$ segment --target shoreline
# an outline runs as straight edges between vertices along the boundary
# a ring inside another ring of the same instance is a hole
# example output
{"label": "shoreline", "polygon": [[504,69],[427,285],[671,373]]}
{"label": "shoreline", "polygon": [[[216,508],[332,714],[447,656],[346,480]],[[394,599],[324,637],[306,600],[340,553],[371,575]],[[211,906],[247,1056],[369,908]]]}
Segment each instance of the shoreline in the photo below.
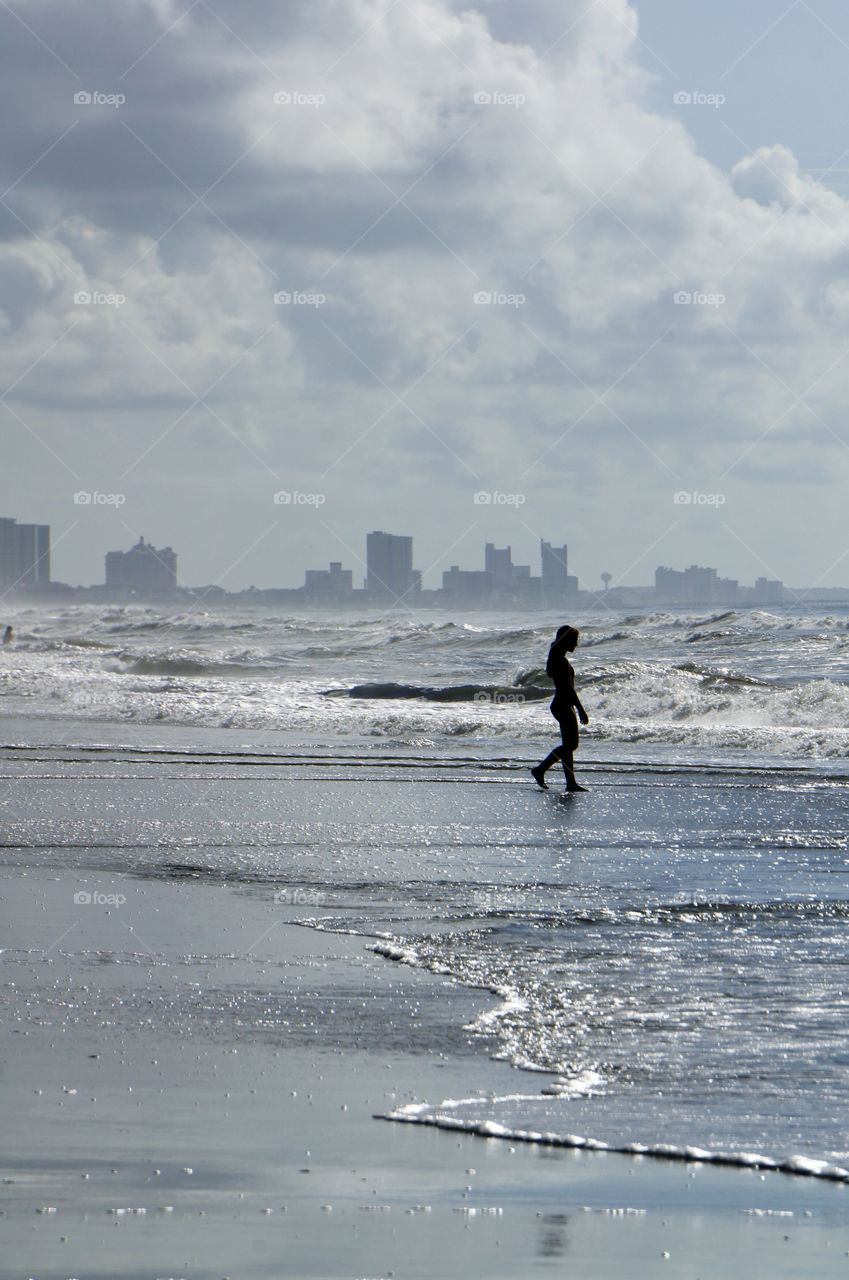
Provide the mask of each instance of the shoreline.
{"label": "shoreline", "polygon": [[849,1170],[826,1161],[794,1156],[781,1160],[753,1153],[716,1152],[697,1147],[679,1147],[669,1144],[646,1144],[635,1141],[624,1142],[620,1145],[578,1135],[535,1132],[530,1130],[510,1129],[488,1120],[478,1122],[461,1120],[446,1114],[447,1108],[438,1104],[422,1109],[422,1104],[412,1104],[389,1113],[377,1113],[375,1118],[389,1122],[425,1126],[455,1133],[461,1132],[488,1139],[498,1139],[536,1146],[610,1154],[693,1165],[721,1166],[810,1178],[841,1184],[849,1183]]}
{"label": "shoreline", "polygon": [[[762,1172],[550,1146],[378,1123],[375,1105],[414,1105],[424,1097],[463,1095],[471,1076],[485,1095],[521,1086],[526,1074],[490,1058],[474,1043],[461,1056],[404,1050],[410,1020],[447,1016],[467,1022],[490,1001],[420,970],[399,976],[358,937],[323,933],[288,922],[275,928],[275,956],[306,1019],[294,1038],[225,1040],[196,1033],[184,1041],[179,1029],[113,1028],[108,1024],[59,1029],[48,1009],[45,1025],[3,1022],[3,1049],[6,1206],[0,1224],[6,1258],[0,1276],[157,1276],[170,1273],[203,1278],[278,1275],[282,1248],[289,1277],[518,1275],[534,1260],[572,1259],[578,1274],[616,1280],[626,1252],[633,1277],[653,1277],[660,1261],[673,1262],[669,1275],[720,1278],[732,1256],[755,1258],[774,1276],[797,1276],[803,1249],[807,1275],[843,1275],[849,1243],[842,1187],[809,1178],[770,1179]],[[372,1049],[340,1044],[327,1019],[346,996],[351,1008],[383,989],[400,1044]],[[80,881],[76,871],[18,874],[20,894],[2,893],[51,908]],[[173,885],[144,890],[147,933],[173,896]],[[64,943],[52,960],[83,977],[92,965],[87,946],[72,954]],[[230,889],[202,886],[212,919],[230,917]],[[115,929],[95,910],[79,943]],[[138,877],[111,876],[110,892],[138,892]]]}
{"label": "shoreline", "polygon": [[[720,1280],[736,1269],[777,1278],[844,1276],[849,1247],[844,1183],[678,1158],[550,1142],[379,1121],[377,1115],[474,1096],[484,1101],[535,1091],[541,1076],[491,1058],[497,1042],[470,1029],[490,1026],[500,998],[443,973],[391,962],[372,948],[388,921],[395,934],[486,912],[524,884],[524,855],[513,834],[486,833],[475,846],[399,842],[433,805],[440,779],[412,788],[402,765],[376,788],[361,789],[362,771],[328,789],[323,777],[253,767],[234,777],[192,778],[173,756],[139,776],[100,748],[91,754],[63,748],[41,766],[7,754],[2,784],[4,839],[0,892],[5,919],[0,1120],[4,1140],[1,1280],[140,1279],[292,1276],[312,1280],[525,1275],[542,1266],[597,1280],[620,1280],[625,1260],[635,1280],[657,1276]],[[493,790],[470,776],[466,796],[444,801],[452,813],[461,804],[470,830]],[[560,809],[528,788],[528,806],[560,835]],[[557,881],[550,872],[523,903],[547,902]],[[573,850],[579,881],[594,862]],[[318,840],[301,821],[304,812],[326,833]],[[317,911],[341,931],[310,927]]]}
{"label": "shoreline", "polygon": [[[465,1094],[472,1078],[484,1096],[520,1086],[527,1074],[490,1059],[478,1042],[441,1054],[405,1050],[410,1020],[449,1019],[455,1027],[487,1009],[490,998],[416,969],[402,974],[366,948],[366,940],[286,923],[273,928],[274,944],[259,964],[283,966],[291,1006],[302,1010],[302,1025],[284,1037],[229,1036],[150,1027],[150,1017],[114,1028],[100,998],[96,1021],[65,1027],[41,1001],[33,1018],[3,1022],[5,1205],[0,1231],[6,1243],[2,1279],[21,1276],[275,1276],[283,1248],[287,1275],[309,1277],[520,1275],[533,1263],[561,1256],[603,1280],[616,1280],[626,1253],[632,1276],[653,1277],[660,1261],[676,1262],[667,1274],[721,1279],[732,1257],[756,1259],[770,1276],[843,1275],[849,1239],[842,1186],[796,1176],[774,1180],[756,1169],[733,1169],[480,1137],[375,1121],[378,1108]],[[95,960],[89,946],[115,940],[114,908],[93,909],[73,950],[67,937],[44,961],[84,986]],[[4,873],[4,905],[30,901],[50,915],[80,881],[71,870]],[[347,997],[348,1008],[383,997],[398,1043],[366,1048],[331,1018]],[[167,913],[165,934],[184,913],[169,883],[148,884],[133,930],[154,942],[156,916]],[[204,931],[232,918],[232,890],[183,883],[183,902],[200,891],[207,905]],[[109,892],[141,895],[137,876],[110,876]],[[19,930],[36,927],[17,912]],[[132,964],[147,975],[143,955]],[[254,932],[258,914],[242,923]]]}

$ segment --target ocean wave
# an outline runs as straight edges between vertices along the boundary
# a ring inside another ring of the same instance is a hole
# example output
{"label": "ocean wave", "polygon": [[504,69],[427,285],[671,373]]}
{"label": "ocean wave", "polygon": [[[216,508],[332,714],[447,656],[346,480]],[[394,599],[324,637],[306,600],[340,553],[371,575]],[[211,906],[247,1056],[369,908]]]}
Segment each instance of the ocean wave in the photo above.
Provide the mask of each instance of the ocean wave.
{"label": "ocean wave", "polygon": [[849,686],[825,678],[779,686],[742,673],[680,665],[669,668],[657,664],[627,663],[615,665],[588,678],[593,692],[586,699],[594,723],[600,722],[608,732],[617,723],[670,729],[689,721],[698,722],[709,728],[740,729],[773,729],[842,730],[849,724]]}
{"label": "ocean wave", "polygon": [[[464,736],[486,741],[502,739],[534,755],[558,730],[548,711],[551,689],[494,685],[448,686],[427,696],[416,686],[401,686],[378,693],[366,686],[363,696],[350,696],[347,688],[328,691],[317,682],[276,678],[275,672],[227,668],[218,674],[206,664],[148,662],[134,673],[124,661],[88,657],[88,668],[75,661],[59,666],[0,669],[0,694],[8,710],[19,700],[21,714],[63,714],[92,720],[292,731],[325,737],[357,734],[374,738],[416,735],[434,739]],[[621,671],[581,689],[591,722],[581,732],[583,750],[602,743],[691,748],[715,757],[727,751],[752,752],[798,759],[849,758],[849,688],[826,680],[788,687],[705,681],[692,672],[641,669],[629,674]]]}
{"label": "ocean wave", "polygon": [[673,669],[698,676],[705,687],[713,686],[732,687],[748,687],[771,688],[775,686],[775,682],[763,678],[727,668],[708,666],[694,662],[683,662],[675,664]]}
{"label": "ocean wave", "polygon": [[[196,616],[140,607],[85,607],[47,613],[30,610],[15,642],[0,659],[0,696],[20,702],[22,714],[68,715],[106,721],[285,730],[336,736],[499,739],[534,753],[557,732],[545,705],[553,691],[542,666],[553,630],[550,619],[529,627],[522,617],[459,619],[276,617],[260,611]],[[828,615],[706,610],[681,614],[663,612],[578,619],[587,652],[576,656],[577,686],[591,719],[581,738],[584,750],[600,743],[692,748],[714,756],[730,749],[808,759],[849,757],[849,684],[843,682],[847,618],[831,629]],[[738,645],[687,644],[687,636],[713,628],[734,629]]]}
{"label": "ocean wave", "polygon": [[[487,1039],[487,1052],[523,1070],[554,1077],[536,1096],[521,1094],[399,1107],[381,1117],[516,1141],[747,1167],[849,1182],[839,1151],[823,1160],[833,1122],[798,1139],[792,1155],[758,1151],[773,1141],[748,1090],[763,1102],[803,1080],[815,1098],[823,1087],[817,1041],[824,1016],[840,1016],[844,997],[837,967],[809,999],[809,985],[800,967],[766,1013],[758,992],[777,966],[784,980],[786,956],[804,941],[806,964],[829,961],[849,904],[775,899],[737,903],[716,898],[645,905],[642,892],[613,907],[603,900],[565,911],[511,909],[507,928],[487,912],[481,927],[385,939],[371,948],[391,962],[426,970],[498,997],[499,1004],[477,1016],[468,1029]],[[673,959],[692,955],[696,937],[704,962],[698,970],[677,972]],[[692,1097],[704,1089],[705,1114],[694,1121]],[[840,1090],[839,1067],[828,1076],[825,1087]],[[710,1100],[724,1110],[718,1124]],[[776,1053],[794,1042],[796,1054]],[[738,1111],[728,1099],[745,1099]]]}
{"label": "ocean wave", "polygon": [[474,684],[440,687],[425,687],[406,685],[393,682],[377,682],[344,689],[323,690],[323,696],[336,696],[345,695],[351,698],[378,700],[384,699],[421,700],[436,702],[487,702],[506,705],[552,698],[552,687],[541,688],[527,683],[521,687]]}
{"label": "ocean wave", "polygon": [[216,676],[237,678],[271,673],[275,668],[260,663],[231,660],[214,662],[187,657],[150,656],[136,657],[130,654],[121,654],[120,660],[129,672],[136,675],[163,676]]}

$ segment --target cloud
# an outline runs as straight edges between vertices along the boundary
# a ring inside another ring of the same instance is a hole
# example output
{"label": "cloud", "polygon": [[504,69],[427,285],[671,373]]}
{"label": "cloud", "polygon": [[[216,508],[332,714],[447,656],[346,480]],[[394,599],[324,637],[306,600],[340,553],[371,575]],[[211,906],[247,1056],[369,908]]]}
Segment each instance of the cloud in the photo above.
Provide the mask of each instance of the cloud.
{"label": "cloud", "polygon": [[[0,17],[10,52],[4,104],[32,104],[7,120],[0,253],[4,332],[0,377],[19,420],[8,421],[25,476],[42,476],[27,502],[29,518],[50,518],[44,500],[59,502],[68,472],[144,476],[140,507],[186,549],[194,578],[213,579],[236,528],[247,547],[282,476],[329,488],[325,531],[308,530],[316,546],[338,558],[337,534],[358,545],[367,526],[400,521],[433,560],[481,514],[469,508],[473,489],[521,482],[530,496],[521,513],[498,513],[498,538],[561,540],[578,521],[595,531],[602,559],[612,564],[621,545],[649,548],[665,527],[668,494],[686,479],[708,490],[746,461],[746,485],[756,485],[759,441],[770,440],[763,472],[776,487],[814,447],[833,462],[802,469],[812,491],[845,466],[848,203],[801,172],[787,147],[762,148],[725,174],[700,157],[682,122],[647,108],[648,77],[635,58],[636,13],[624,0],[462,5],[442,0],[340,0],[320,5],[127,3],[120,24],[101,0],[74,9],[43,0],[26,11],[32,34],[8,12]],[[232,490],[228,532],[175,505],[179,476],[191,475],[192,492]],[[761,495],[734,514],[746,539],[769,538],[775,510]],[[280,581],[279,543],[270,537],[244,566],[246,581]],[[67,546],[94,563],[96,536],[87,526]],[[74,302],[77,293],[125,298],[123,304]],[[126,102],[73,102],[78,92],[126,98]]]}

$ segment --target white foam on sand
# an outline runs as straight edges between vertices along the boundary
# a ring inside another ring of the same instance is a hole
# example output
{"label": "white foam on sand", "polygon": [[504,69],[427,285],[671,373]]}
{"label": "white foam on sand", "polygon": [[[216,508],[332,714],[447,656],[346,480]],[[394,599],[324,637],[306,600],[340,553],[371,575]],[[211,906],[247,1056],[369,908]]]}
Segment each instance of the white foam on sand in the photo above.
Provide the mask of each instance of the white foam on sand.
{"label": "white foam on sand", "polygon": [[585,1136],[566,1133],[546,1132],[507,1126],[488,1119],[477,1120],[450,1113],[448,1109],[486,1101],[494,1105],[511,1099],[507,1096],[487,1099],[447,1100],[437,1107],[419,1103],[399,1107],[388,1113],[379,1113],[376,1118],[399,1123],[418,1124],[490,1138],[502,1138],[517,1142],[564,1148],[603,1151],[612,1153],[691,1163],[706,1163],[790,1174],[838,1182],[849,1182],[849,1169],[823,1160],[816,1160],[798,1155],[777,1159],[756,1153],[712,1151],[697,1146],[660,1143],[650,1144],[628,1141],[607,1143]]}

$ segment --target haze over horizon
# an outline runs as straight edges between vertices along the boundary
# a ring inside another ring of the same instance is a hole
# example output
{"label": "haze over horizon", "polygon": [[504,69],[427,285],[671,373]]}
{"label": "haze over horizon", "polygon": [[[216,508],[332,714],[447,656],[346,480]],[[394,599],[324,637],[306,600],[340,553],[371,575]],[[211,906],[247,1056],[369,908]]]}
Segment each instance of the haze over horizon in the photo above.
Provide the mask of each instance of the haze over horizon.
{"label": "haze over horizon", "polygon": [[[303,569],[340,559],[361,580],[368,529],[411,534],[427,588],[452,564],[480,568],[485,541],[512,546],[514,561],[537,566],[539,538],[569,545],[570,570],[595,589],[606,569],[617,586],[650,583],[656,565],[708,564],[747,583],[763,575],[796,586],[849,584],[847,370],[849,358],[849,149],[841,132],[849,51],[849,13],[834,0],[681,7],[672,0],[344,0],[276,6],[265,0],[128,0],[119,23],[103,0],[0,7],[4,55],[0,208],[3,443],[0,514],[53,526],[53,577],[73,584],[103,581],[103,553],[145,539],[175,548],[185,584],[299,586]],[[80,504],[74,495],[97,491],[123,502]]]}

